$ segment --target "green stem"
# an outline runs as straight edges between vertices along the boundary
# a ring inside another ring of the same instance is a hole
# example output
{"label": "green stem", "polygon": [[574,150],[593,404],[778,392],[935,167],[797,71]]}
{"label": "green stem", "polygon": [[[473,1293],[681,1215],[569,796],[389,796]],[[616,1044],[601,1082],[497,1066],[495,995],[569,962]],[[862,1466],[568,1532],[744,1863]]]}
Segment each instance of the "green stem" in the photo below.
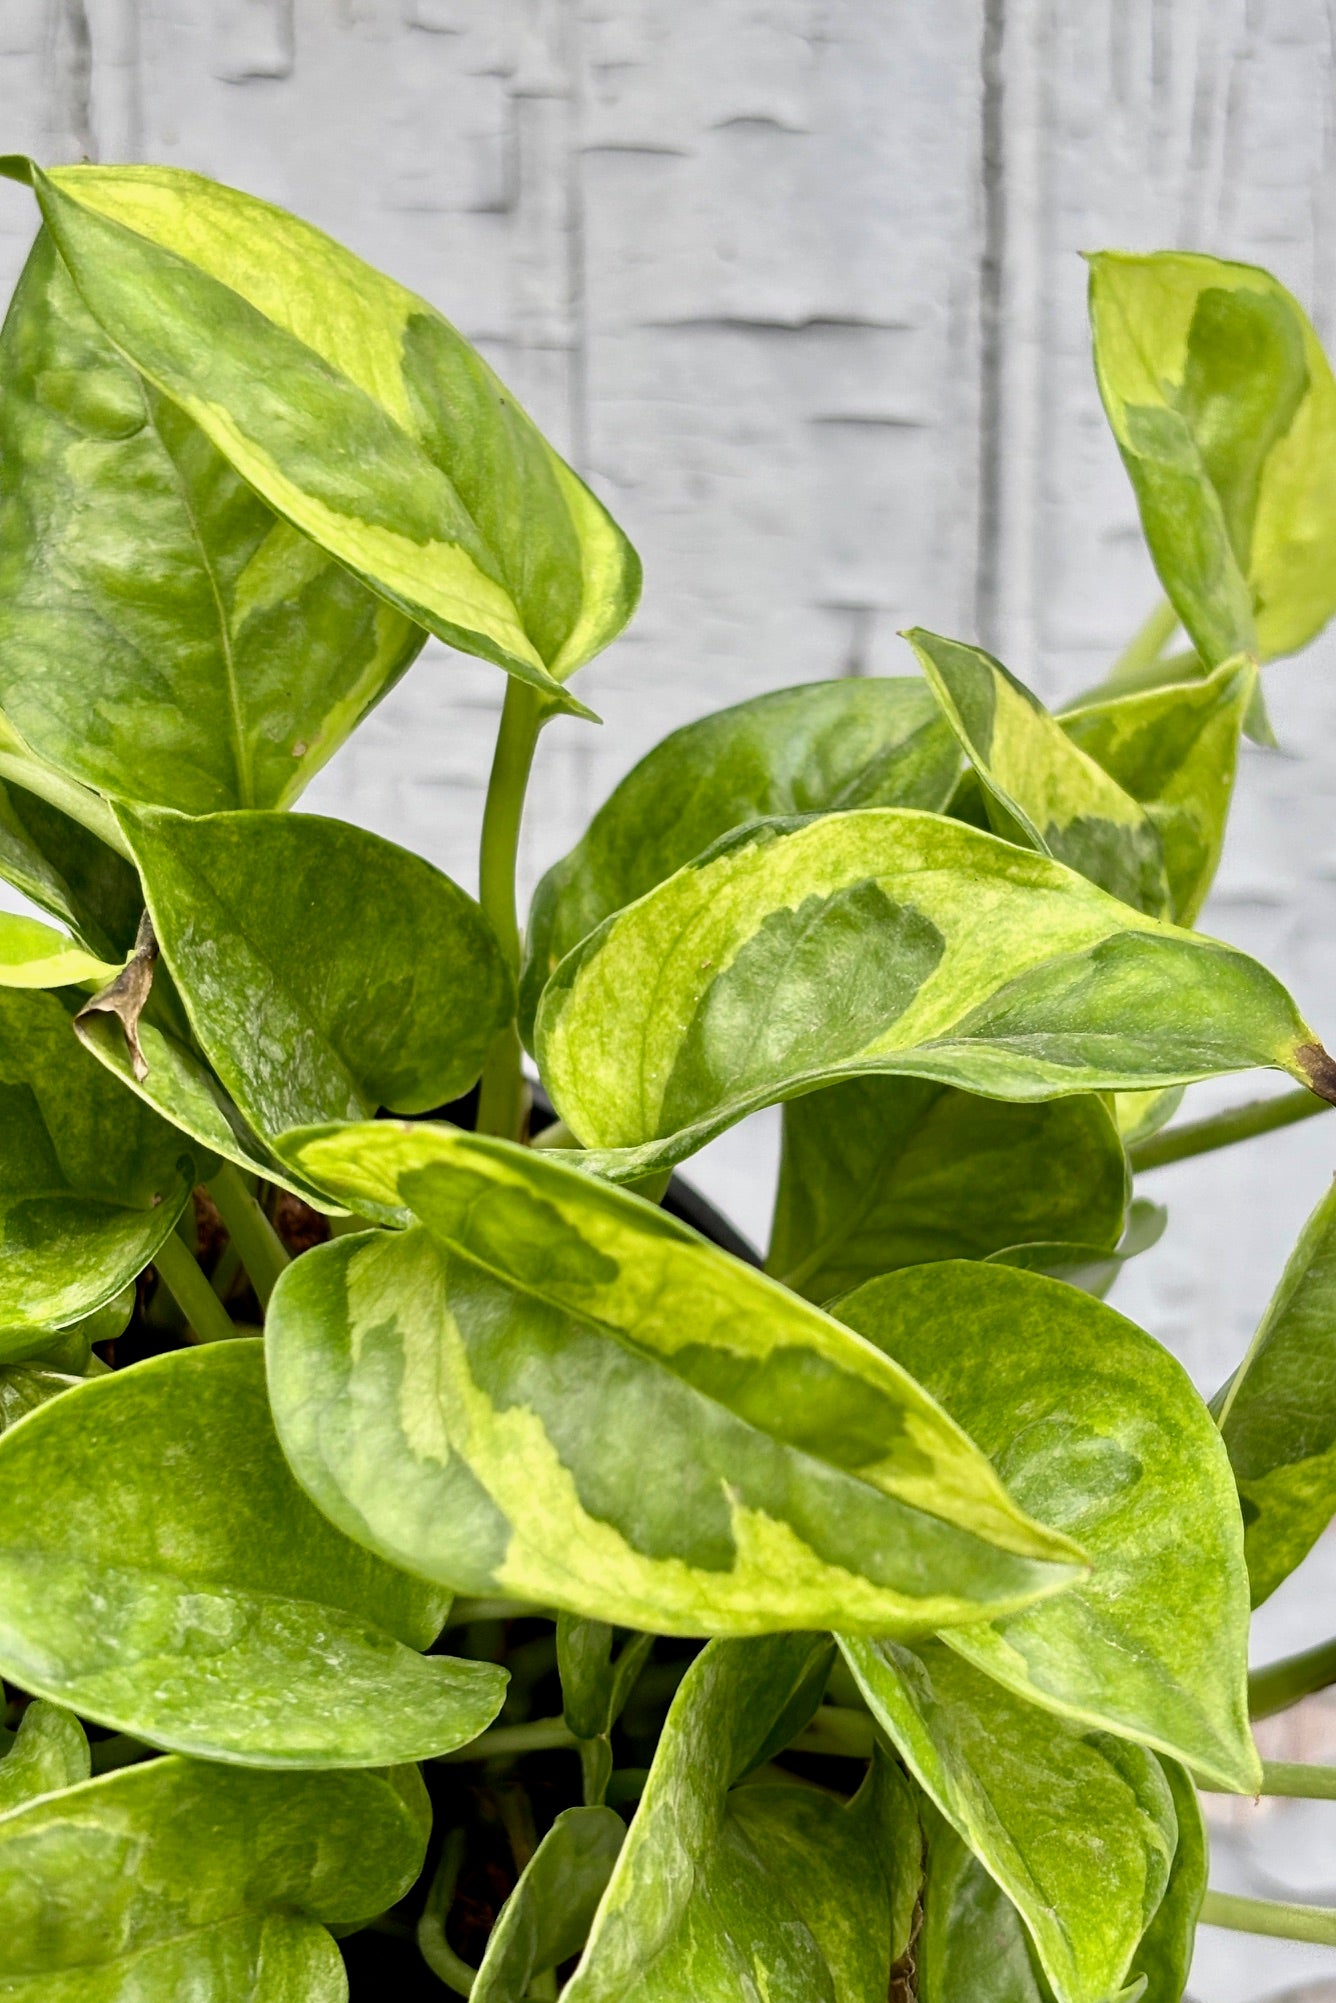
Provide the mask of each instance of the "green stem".
{"label": "green stem", "polygon": [[790,1750],[795,1752],[862,1759],[871,1758],[874,1744],[873,1721],[867,1712],[824,1703],[792,1743]]}
{"label": "green stem", "polygon": [[273,1227],[235,1165],[225,1162],[215,1176],[205,1185],[224,1222],[231,1240],[250,1278],[262,1307],[267,1309],[275,1284],[289,1263],[289,1256]]}
{"label": "green stem", "polygon": [[493,1727],[465,1746],[437,1757],[438,1763],[464,1763],[499,1757],[512,1757],[533,1751],[578,1747],[579,1741],[560,1716],[517,1725]]}
{"label": "green stem", "polygon": [[1199,1916],[1202,1922],[1234,1930],[1336,1947],[1336,1909],[1332,1908],[1258,1900],[1207,1890]]}
{"label": "green stem", "polygon": [[194,1257],[174,1230],[159,1248],[152,1262],[163,1284],[184,1314],[196,1341],[203,1343],[234,1338],[237,1330]]}
{"label": "green stem", "polygon": [[1261,1719],[1287,1709],[1305,1697],[1336,1682],[1336,1640],[1329,1640],[1310,1649],[1276,1661],[1253,1673],[1249,1679],[1249,1710],[1252,1718]]}
{"label": "green stem", "polygon": [[438,1867],[417,1927],[417,1945],[429,1968],[455,1993],[468,1997],[476,1980],[476,1971],[458,1957],[450,1947],[445,1936],[444,1923],[451,1904],[464,1850],[465,1839],[464,1830],[456,1828],[447,1835]]}
{"label": "green stem", "polygon": [[1255,1100],[1202,1119],[1167,1129],[1129,1148],[1129,1160],[1134,1171],[1143,1172],[1280,1129],[1330,1110],[1330,1102],[1301,1087],[1263,1100]]}
{"label": "green stem", "polygon": [[82,826],[128,861],[134,861],[129,845],[107,803],[96,793],[39,762],[13,750],[0,750],[0,777],[45,800]]}
{"label": "green stem", "polygon": [[[514,975],[519,976],[521,949],[516,902],[516,864],[524,799],[542,718],[542,701],[537,691],[512,677],[508,680],[483,816],[479,868],[479,901]],[[495,1039],[482,1072],[477,1131],[520,1139],[527,1107],[519,1035],[512,1021]]]}
{"label": "green stem", "polygon": [[1107,690],[1131,690],[1139,686],[1148,672],[1158,663],[1179,625],[1179,616],[1167,598],[1155,606],[1111,668],[1103,686]]}

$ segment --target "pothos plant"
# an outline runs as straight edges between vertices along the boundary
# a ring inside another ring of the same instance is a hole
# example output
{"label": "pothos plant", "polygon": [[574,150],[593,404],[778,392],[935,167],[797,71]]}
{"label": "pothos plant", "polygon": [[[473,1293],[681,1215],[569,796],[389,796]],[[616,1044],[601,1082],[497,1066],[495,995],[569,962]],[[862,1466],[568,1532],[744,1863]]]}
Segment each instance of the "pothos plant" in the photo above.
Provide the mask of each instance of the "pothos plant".
{"label": "pothos plant", "polygon": [[[1336,1197],[1321,1198],[1248,1354],[1210,1409],[1166,1350],[1101,1298],[1165,1222],[1133,1175],[1324,1109],[1336,1070],[1280,983],[1247,955],[1192,931],[1219,857],[1242,731],[1267,736],[1257,664],[1302,647],[1336,609],[1336,384],[1302,310],[1261,270],[1183,253],[1092,260],[1095,367],[1167,597],[1102,688],[1058,716],[977,646],[913,631],[920,676],[800,685],[709,716],[666,739],[614,792],[517,924],[514,863],[527,774],[545,722],[586,712],[569,683],[632,615],[640,574],[626,538],[466,342],[433,308],[289,214],[186,172],[8,161],[43,222],[0,338],[0,875],[52,920],[4,918],[0,948],[0,1661],[10,1700],[0,1775],[0,1995],[31,2000],[303,1999],[441,1993],[593,2003],[1097,2003],[1181,1997],[1198,1920],[1336,1942],[1336,1916],[1210,1893],[1198,1791],[1336,1793],[1331,1771],[1262,1765],[1248,1721],[1336,1678],[1336,1643],[1247,1678],[1248,1614],[1301,1560],[1336,1508]],[[479,900],[388,840],[289,808],[432,633],[508,677],[482,829]],[[732,1122],[783,1103],[780,1193],[764,1262],[670,1177]],[[1294,1090],[1201,1123],[1168,1125],[1185,1083],[1256,1066],[1290,1073]]]}

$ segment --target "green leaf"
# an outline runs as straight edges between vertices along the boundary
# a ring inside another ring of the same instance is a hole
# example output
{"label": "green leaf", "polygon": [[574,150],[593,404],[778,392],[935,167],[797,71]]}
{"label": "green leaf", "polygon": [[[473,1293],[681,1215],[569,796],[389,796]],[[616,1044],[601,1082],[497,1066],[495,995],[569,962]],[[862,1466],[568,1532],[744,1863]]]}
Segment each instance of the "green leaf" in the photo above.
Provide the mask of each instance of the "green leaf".
{"label": "green leaf", "polygon": [[650,1634],[629,1634],[614,1655],[617,1632],[610,1624],[561,1612],[556,1623],[557,1662],[561,1677],[564,1719],[577,1738],[592,1739],[606,1736],[620,1715],[655,1640]]}
{"label": "green leaf", "polygon": [[529,918],[528,957],[521,983],[521,1017],[530,1028],[542,987],[562,959],[604,919],[649,891],[728,832],[754,819],[871,806],[901,806],[944,811],[960,774],[960,755],[930,693],[916,679],[843,679],[780,690],[709,715],[665,737],[615,788],[576,847],[544,876],[535,893]]}
{"label": "green leaf", "polygon": [[1244,1360],[1217,1402],[1217,1417],[1237,1484],[1245,1522],[1245,1551],[1254,1607],[1262,1603],[1301,1562],[1336,1512],[1336,1207],[1336,1186],[1329,1188],[1306,1223]]}
{"label": "green leaf", "polygon": [[49,1399],[77,1386],[83,1379],[40,1364],[20,1364],[0,1367],[0,1433]]}
{"label": "green leaf", "polygon": [[1066,1539],[1035,1530],[1013,1507],[983,1456],[900,1369],[837,1323],[646,1203],[538,1153],[442,1127],[379,1122],[309,1136],[294,1149],[300,1167],[356,1206],[407,1206],[426,1228],[338,1239],[297,1260],[280,1279],[268,1313],[270,1392],[280,1439],[297,1476],[332,1521],[400,1565],[470,1594],[503,1593],[649,1632],[694,1634],[845,1625],[882,1633],[941,1626],[1063,1587],[1079,1554]]}
{"label": "green leaf", "polygon": [[1000,1098],[1034,1101],[1082,1090],[1139,1090],[1271,1064],[1305,1080],[1336,1075],[1281,986],[1257,964],[1229,948],[1139,915],[1061,865],[939,816],[887,809],[752,824],[602,925],[565,960],[545,990],[535,1036],[541,1074],[557,1110],[603,1172],[628,1180],[678,1162],[750,1111],[844,1076],[877,1072],[921,1076]]}
{"label": "green leaf", "polygon": [[0,704],[23,740],[41,757],[107,795],[200,813],[229,808],[286,806],[415,657],[426,635],[270,510],[191,420],[128,366],[85,307],[46,230],[37,239],[0,334]]}
{"label": "green leaf", "polygon": [[35,919],[0,911],[0,987],[49,989],[95,981],[101,986],[120,973],[120,963],[107,963],[84,951],[72,939]]}
{"label": "green leaf", "polygon": [[341,1536],[307,1501],[287,1470],[269,1419],[261,1344],[245,1339],[172,1353],[81,1385],[35,1410],[0,1437],[0,1672],[23,1687],[159,1746],[252,1766],[364,1767],[446,1752],[476,1737],[500,1707],[506,1676],[492,1665],[417,1655],[438,1633],[449,1602],[438,1592],[387,1566]]}
{"label": "green leaf", "polygon": [[1159,832],[1176,922],[1190,925],[1202,907],[1218,866],[1235,778],[1240,737],[1257,685],[1256,668],[1247,661],[1227,661],[1203,679],[1085,703],[1063,713],[1059,720],[1068,737],[1143,807]]}
{"label": "green leaf", "polygon": [[1255,1793],[1261,1774],[1247,1724],[1246,1687],[1248,1612],[1241,1529],[1227,1461],[1206,1409],[1178,1362],[1147,1334],[1104,1305],[1059,1282],[1002,1266],[960,1263],[913,1269],[870,1283],[837,1305],[839,1314],[926,1384],[991,1458],[1008,1487],[1041,1520],[1077,1539],[1092,1559],[1093,1572],[1059,1600],[949,1637],[962,1656],[1022,1696],[1086,1724],[1122,1733],[1179,1757],[1227,1789]]}
{"label": "green leaf", "polygon": [[1194,1949],[1198,1917],[1207,1885],[1208,1858],[1206,1833],[1197,1792],[1187,1772],[1175,1761],[1163,1759],[1161,1765],[1173,1799],[1177,1826],[1177,1841],[1167,1889],[1133,1960],[1133,1976],[1144,1976],[1147,1985],[1140,2003],[1182,2003]]}
{"label": "green leaf", "polygon": [[57,1706],[38,1699],[26,1708],[13,1743],[0,1761],[0,1819],[32,1799],[86,1782],[90,1773],[90,1755],[87,1739],[76,1717]]}
{"label": "green leaf", "polygon": [[142,1015],[138,1023],[138,1037],[148,1071],[138,1078],[121,1023],[114,1015],[95,1013],[76,1018],[75,1031],[86,1049],[127,1088],[177,1130],[202,1145],[203,1149],[295,1194],[315,1208],[328,1212],[338,1207],[300,1178],[253,1132],[215,1074],[195,1052]]}
{"label": "green leaf", "polygon": [[845,1638],[844,1653],[877,1722],[890,1736],[921,1786],[1021,1913],[1060,2003],[1105,2003],[1121,1981],[1166,1888],[1175,1839],[1173,1802],[1156,1758],[1148,1749],[1054,1716],[1004,1691],[938,1640],[909,1645]]}
{"label": "green leaf", "polygon": [[477,1079],[491,1041],[514,1011],[513,980],[490,927],[475,902],[428,862],[360,828],[314,816],[241,813],[190,818],[167,811],[124,812],[124,824],[139,863],[157,939],[202,1047],[249,1124],[264,1137],[306,1124],[365,1118],[384,1105],[400,1112],[422,1112],[458,1096]]}
{"label": "green leaf", "polygon": [[1112,1249],[1121,1231],[1129,1184],[1125,1154],[1106,1102],[1091,1093],[1027,1105],[988,1100],[922,1079],[866,1076],[794,1099],[784,1107],[783,1147],[768,1270],[809,1298],[825,1302],[877,1275],[907,1265],[959,1257],[975,1259],[1042,1238],[1069,1238]]}
{"label": "green leaf", "polygon": [[1105,408],[1134,486],[1146,539],[1162,582],[1192,641],[1209,666],[1245,651],[1265,659],[1294,652],[1322,629],[1336,605],[1336,385],[1313,329],[1295,299],[1260,268],[1180,251],[1141,255],[1107,252],[1091,258],[1090,305],[1096,369]]}
{"label": "green leaf", "polygon": [[906,1942],[919,1878],[920,1837],[908,1788],[881,1754],[862,1788],[849,1805],[815,1789],[786,1784],[732,1786],[750,1767],[766,1731],[803,1675],[811,1637],[786,1634],[753,1642],[712,1643],[688,1670],[668,1715],[643,1797],[600,1906],[581,1965],[563,1993],[568,2003],[678,2003],[686,1995],[723,2003],[753,2003],[761,1970],[768,1995],[811,2003],[886,2003],[891,1966]]}
{"label": "green leaf", "polygon": [[[1037,1965],[1020,1914],[951,1827],[929,1809],[925,1820],[929,1833],[923,1924],[918,1947],[919,2003],[1052,2003],[1052,1992]],[[1161,1761],[1176,1813],[1177,1840],[1166,1890],[1135,1953],[1121,1997],[1128,2003],[1182,2003],[1206,1878],[1205,1832],[1194,1788],[1177,1762]]]}
{"label": "green leaf", "polygon": [[404,1895],[421,1868],[431,1816],[425,1790],[412,1767],[378,1773],[266,1775],[171,1758],[136,1765],[31,1804],[0,1820],[0,1995],[31,2003],[180,2003],[237,2003],[340,2003],[348,1994],[337,1949],[321,1923],[349,1928],[373,1918]]}
{"label": "green leaf", "polygon": [[510,2003],[529,1994],[532,1978],[560,1965],[582,1950],[626,1833],[621,1817],[608,1807],[572,1807],[557,1815],[499,1914],[470,1995],[473,2003]]}
{"label": "green leaf", "polygon": [[126,859],[58,808],[20,784],[0,782],[0,877],[52,916],[68,925],[82,945],[97,957],[113,959],[131,949],[143,904],[137,874]]}
{"label": "green leaf", "polygon": [[3,170],[28,181],[87,308],[137,370],[184,412],[268,505],[416,622],[463,651],[489,659],[573,709],[555,686],[615,638],[634,611],[641,576],[635,554],[599,502],[548,445],[482,359],[432,307],[313,228],[264,202],[184,171],[151,167],[39,169],[13,160]]}
{"label": "green leaf", "polygon": [[1102,1299],[1107,1296],[1125,1263],[1158,1243],[1168,1222],[1167,1209],[1138,1197],[1129,1207],[1127,1227],[1117,1246],[1111,1250],[1087,1243],[1060,1241],[1019,1243],[988,1254],[988,1262],[1045,1274]]}
{"label": "green leaf", "polygon": [[50,1346],[51,1334],[110,1302],[151,1260],[189,1199],[197,1166],[176,1132],[127,1097],[78,1044],[64,1002],[53,994],[0,988],[0,1362],[19,1360]]}
{"label": "green leaf", "polygon": [[984,788],[987,810],[996,832],[1059,860],[1130,905],[1159,918],[1169,914],[1170,894],[1160,833],[1147,811],[1065,733],[1063,727],[1025,686],[984,650],[913,628],[906,636]]}
{"label": "green leaf", "polygon": [[922,1925],[917,1945],[917,2003],[1052,2003],[1052,1993],[1034,1962],[1029,1939],[1017,1910],[951,1826],[930,1808],[924,1819],[928,1834]]}

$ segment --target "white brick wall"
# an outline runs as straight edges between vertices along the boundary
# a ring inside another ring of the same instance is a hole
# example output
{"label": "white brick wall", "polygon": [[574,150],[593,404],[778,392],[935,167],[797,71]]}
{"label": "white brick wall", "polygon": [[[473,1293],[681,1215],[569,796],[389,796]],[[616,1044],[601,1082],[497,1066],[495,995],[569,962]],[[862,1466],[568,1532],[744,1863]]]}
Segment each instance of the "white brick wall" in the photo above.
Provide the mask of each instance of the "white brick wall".
{"label": "white brick wall", "polygon": [[[475,339],[612,505],[646,558],[647,596],[635,628],[581,680],[605,727],[556,724],[542,746],[523,854],[528,879],[569,844],[614,779],[665,730],[709,708],[776,685],[841,673],[909,671],[896,628],[912,620],[987,642],[1052,699],[1094,680],[1154,597],[1128,487],[1101,420],[1088,364],[1081,247],[1193,245],[1264,262],[1285,278],[1336,340],[1333,9],[1328,0],[556,0],[0,0],[0,144],[47,158],[146,158],[193,166],[296,208],[435,300]],[[1246,754],[1234,836],[1206,924],[1272,964],[1327,1036],[1336,1036],[1336,646],[1270,672],[1271,703],[1284,754]],[[1322,1122],[1159,1177],[1171,1234],[1119,1297],[1212,1387],[1231,1367],[1336,1156],[1336,1126]],[[500,676],[435,648],[315,785],[310,801],[408,842],[468,882]],[[1221,1883],[1336,1894],[1336,1808],[1269,1810],[1265,1858],[1245,1829],[1219,1839]],[[1204,2003],[1234,2003],[1334,1969],[1336,1955],[1207,1935],[1196,1982]],[[717,1144],[701,1176],[761,1236],[776,1124],[765,1119]],[[1336,1629],[1336,1553],[1320,1553],[1260,1622],[1264,1654]],[[0,185],[0,280],[7,291],[33,227],[26,193]]]}

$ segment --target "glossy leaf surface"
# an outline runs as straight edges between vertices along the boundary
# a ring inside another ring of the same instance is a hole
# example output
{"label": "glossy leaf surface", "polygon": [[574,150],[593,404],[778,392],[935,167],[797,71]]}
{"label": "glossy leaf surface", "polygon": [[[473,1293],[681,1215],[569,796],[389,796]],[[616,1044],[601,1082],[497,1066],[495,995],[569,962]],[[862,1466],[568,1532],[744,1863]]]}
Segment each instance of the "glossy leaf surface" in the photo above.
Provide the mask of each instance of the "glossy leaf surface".
{"label": "glossy leaf surface", "polygon": [[0,911],[0,987],[50,989],[92,981],[104,984],[120,972],[120,963],[107,963],[86,952],[73,940],[36,919]]}
{"label": "glossy leaf surface", "polygon": [[112,1015],[94,1012],[76,1021],[76,1032],[84,1047],[116,1078],[164,1120],[195,1143],[200,1175],[205,1179],[213,1172],[204,1166],[205,1161],[218,1156],[297,1195],[317,1209],[329,1210],[336,1207],[299,1177],[254,1133],[215,1074],[190,1047],[142,1016],[137,1030],[148,1071],[142,1079],[137,1077],[121,1023]]}
{"label": "glossy leaf surface", "polygon": [[230,814],[194,818],[148,811],[125,817],[162,954],[180,990],[201,1045],[246,1119],[263,1136],[329,1120],[365,1118],[382,1106],[413,1113],[447,1102],[475,1082],[491,1041],[513,1009],[513,983],[494,936],[475,902],[427,862],[359,828],[309,815]]}
{"label": "glossy leaf surface", "polygon": [[132,370],[91,317],[45,229],[36,242],[0,335],[0,706],[34,752],[106,795],[194,812],[287,805],[415,656],[426,634],[270,510],[185,414]]}
{"label": "glossy leaf surface", "polygon": [[1161,1239],[1169,1218],[1165,1208],[1138,1197],[1129,1206],[1126,1227],[1116,1247],[1109,1249],[1077,1241],[1035,1241],[1008,1246],[987,1255],[988,1261],[1048,1275],[1101,1299],[1106,1298],[1126,1262],[1152,1248]]}
{"label": "glossy leaf surface", "polygon": [[438,1633],[448,1603],[439,1592],[389,1567],[343,1537],[309,1504],[287,1470],[269,1421],[261,1344],[242,1340],[175,1352],[79,1386],[30,1414],[0,1440],[0,1673],[99,1722],[171,1748],[256,1766],[365,1766],[447,1751],[478,1735],[500,1707],[506,1676],[492,1665],[417,1655]]}
{"label": "glossy leaf surface", "polygon": [[921,1930],[917,1945],[917,2003],[1052,2003],[1052,1993],[1036,1965],[1028,1936],[1017,1909],[948,1822],[931,1811],[925,1816],[929,1831]]}
{"label": "glossy leaf surface", "polygon": [[1329,1188],[1304,1227],[1243,1363],[1218,1400],[1218,1419],[1238,1487],[1245,1523],[1245,1549],[1254,1607],[1264,1601],[1305,1557],[1336,1511],[1336,1189]]}
{"label": "glossy leaf surface", "polygon": [[570,1808],[558,1814],[525,1869],[497,1919],[470,1995],[474,2003],[510,2003],[529,1994],[532,1979],[576,1955],[584,1946],[593,1917],[609,1880],[626,1833],[622,1818],[610,1808],[596,1806]]}
{"label": "glossy leaf surface", "polygon": [[619,1634],[610,1624],[559,1613],[556,1625],[557,1662],[561,1678],[564,1719],[578,1738],[591,1739],[607,1735],[625,1707],[626,1700],[654,1642],[651,1634]]}
{"label": "glossy leaf surface", "polygon": [[918,1880],[919,1833],[907,1787],[882,1755],[851,1804],[794,1784],[731,1786],[750,1767],[772,1719],[781,1713],[803,1670],[810,1637],[789,1634],[751,1642],[714,1643],[691,1665],[669,1713],[643,1797],[598,1912],[584,1957],[564,1994],[571,2003],[677,2003],[683,1996],[711,1997],[711,2003],[751,2003],[759,1991],[779,2003],[885,2003],[891,1966],[906,1940]]}
{"label": "glossy leaf surface", "polygon": [[960,774],[960,753],[928,690],[909,677],[825,682],[774,692],[709,715],[666,736],[616,787],[574,849],[547,872],[535,892],[529,917],[528,958],[521,986],[522,1016],[530,1027],[542,987],[564,956],[611,914],[642,896],[731,830],[759,818],[883,805],[943,811]]}
{"label": "glossy leaf surface", "polygon": [[1190,925],[1199,913],[1218,866],[1236,773],[1240,737],[1257,685],[1256,669],[1248,662],[1227,662],[1201,680],[1173,684],[1078,706],[1059,718],[1065,734],[1143,807],[1159,832],[1175,921]]}
{"label": "glossy leaf surface", "polygon": [[59,809],[21,785],[7,781],[0,784],[0,877],[53,917],[69,926],[81,943],[96,956],[112,960],[132,948],[143,902],[136,873],[127,860]]}
{"label": "glossy leaf surface", "polygon": [[803,1301],[647,1204],[537,1153],[446,1128],[379,1122],[308,1138],[294,1152],[303,1171],[354,1205],[407,1206],[426,1228],[341,1238],[302,1257],[282,1276],[269,1309],[270,1392],[281,1441],[298,1477],[332,1520],[395,1562],[466,1593],[504,1593],[648,1631],[701,1634],[834,1625],[893,1632],[976,1617],[994,1599],[1020,1604],[1069,1582],[1075,1548],[1019,1516],[982,1455],[888,1358]]}
{"label": "glossy leaf surface", "polygon": [[78,1044],[67,1007],[53,994],[0,988],[0,1361],[18,1360],[49,1346],[49,1332],[79,1319],[113,1299],[150,1261],[188,1199],[197,1168],[180,1135],[126,1095]]}
{"label": "glossy leaf surface", "polygon": [[951,1637],[962,1656],[1031,1701],[1158,1746],[1230,1788],[1253,1793],[1261,1778],[1246,1711],[1247,1586],[1239,1518],[1227,1464],[1205,1408],[1180,1364],[1153,1339],[1105,1305],[1057,1281],[1002,1266],[960,1263],[914,1269],[870,1283],[838,1305],[838,1312],[927,1384],[991,1457],[1010,1488],[1038,1517],[1075,1538],[1091,1557],[1093,1572],[1050,1608],[1036,1608]]}
{"label": "glossy leaf surface", "polygon": [[88,1742],[80,1723],[71,1713],[40,1699],[27,1705],[15,1736],[0,1761],[0,1818],[38,1797],[86,1782],[91,1771]]}
{"label": "glossy leaf surface", "polygon": [[915,628],[907,636],[955,732],[980,779],[994,831],[1057,859],[1133,907],[1160,918],[1169,914],[1170,896],[1160,832],[1147,812],[1105,769],[1082,750],[1028,688],[983,650]]}
{"label": "glossy leaf surface", "polygon": [[808,1298],[825,1302],[881,1273],[904,1266],[959,1257],[978,1259],[1015,1244],[1066,1237],[1112,1249],[1121,1230],[1128,1190],[1124,1150],[1105,1102],[1091,1093],[1027,1105],[983,1098],[917,1078],[867,1077],[847,1081],[793,1100],[785,1106],[780,1177],[767,1269]]}
{"label": "glossy leaf surface", "polygon": [[349,1927],[372,1918],[404,1894],[421,1868],[431,1816],[425,1790],[412,1767],[376,1773],[263,1775],[171,1758],[136,1764],[0,1818],[0,1993],[36,2003],[95,2002],[190,2003],[335,2003],[347,1994],[339,1955],[320,1922]]}
{"label": "glossy leaf surface", "polygon": [[1147,1985],[1140,2003],[1182,2003],[1194,1951],[1198,1918],[1207,1886],[1208,1860],[1206,1831],[1196,1790],[1186,1771],[1175,1760],[1160,1761],[1173,1799],[1178,1834],[1168,1886],[1134,1958],[1132,1974],[1144,1977]]}
{"label": "glossy leaf surface", "polygon": [[1136,491],[1144,533],[1162,582],[1191,639],[1208,666],[1245,651],[1266,659],[1295,651],[1322,629],[1336,605],[1336,384],[1306,315],[1286,289],[1261,268],[1180,251],[1141,255],[1105,251],[1091,259],[1090,303],[1096,370],[1107,414]]}
{"label": "glossy leaf surface", "polygon": [[640,583],[635,555],[600,503],[548,445],[482,359],[435,309],[300,220],[252,197],[181,170],[150,167],[60,167],[48,175],[19,162],[9,170],[30,181],[62,257],[91,313],[133,366],[181,409],[267,504],[413,619],[449,642],[549,691],[617,635],[633,611]]}
{"label": "glossy leaf surface", "polygon": [[1059,2003],[1104,2003],[1119,1986],[1167,1884],[1175,1837],[1173,1802],[1155,1756],[1144,1748],[1056,1717],[1010,1694],[937,1640],[904,1647],[889,1641],[844,1641],[844,1652],[869,1706],[930,1798],[1021,1912]]}
{"label": "glossy leaf surface", "polygon": [[604,1172],[630,1178],[679,1161],[749,1111],[846,1075],[880,1072],[925,1077],[991,1096],[1033,1101],[1081,1090],[1143,1089],[1263,1064],[1303,1077],[1329,1064],[1279,983],[1242,953],[1138,915],[1061,865],[939,816],[889,809],[756,824],[727,840],[601,927],[565,960],[545,991],[535,1034],[540,1071],[558,1112]]}
{"label": "glossy leaf surface", "polygon": [[0,1433],[49,1399],[75,1387],[82,1379],[46,1365],[29,1363],[0,1367]]}

